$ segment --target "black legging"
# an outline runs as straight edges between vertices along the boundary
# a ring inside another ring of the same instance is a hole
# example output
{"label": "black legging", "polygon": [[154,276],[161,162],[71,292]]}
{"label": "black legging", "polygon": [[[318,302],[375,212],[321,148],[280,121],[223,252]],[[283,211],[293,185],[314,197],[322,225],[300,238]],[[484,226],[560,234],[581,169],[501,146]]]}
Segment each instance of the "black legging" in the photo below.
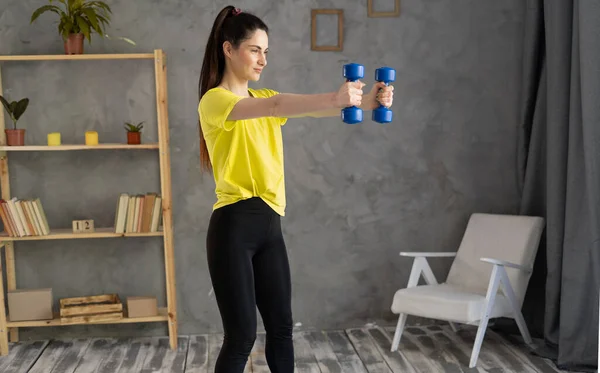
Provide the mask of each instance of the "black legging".
{"label": "black legging", "polygon": [[292,337],[291,284],[288,258],[282,233],[280,216],[259,198],[255,197],[216,209],[211,215],[207,236],[207,255],[210,274],[224,329],[224,340],[215,368],[215,373],[242,373],[256,338],[256,307],[258,306],[266,332],[266,341],[265,352],[268,365],[272,373],[292,373],[294,369],[294,355]]}

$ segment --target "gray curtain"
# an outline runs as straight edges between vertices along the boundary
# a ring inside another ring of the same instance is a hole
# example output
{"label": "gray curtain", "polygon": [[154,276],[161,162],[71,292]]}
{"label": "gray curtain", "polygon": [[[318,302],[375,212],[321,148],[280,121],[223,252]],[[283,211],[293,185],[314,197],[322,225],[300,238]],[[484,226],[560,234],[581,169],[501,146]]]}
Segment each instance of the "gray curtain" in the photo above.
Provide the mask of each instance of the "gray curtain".
{"label": "gray curtain", "polygon": [[536,353],[553,359],[559,368],[567,370],[595,371],[597,364],[598,340],[598,308],[600,255],[600,0],[527,0],[526,5],[521,121],[519,131],[518,158],[518,176],[522,194],[520,214],[532,214],[544,216],[547,223],[523,310],[533,334],[542,337],[545,342]]}

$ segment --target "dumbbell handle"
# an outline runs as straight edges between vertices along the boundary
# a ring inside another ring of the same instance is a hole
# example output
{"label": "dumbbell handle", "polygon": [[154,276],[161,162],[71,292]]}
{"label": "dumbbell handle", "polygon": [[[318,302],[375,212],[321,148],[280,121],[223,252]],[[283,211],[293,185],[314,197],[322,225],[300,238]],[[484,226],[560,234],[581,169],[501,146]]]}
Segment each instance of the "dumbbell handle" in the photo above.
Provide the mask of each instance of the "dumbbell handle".
{"label": "dumbbell handle", "polygon": [[[345,108],[341,110],[341,115],[342,121],[348,124],[354,124],[362,122],[363,118],[363,110],[355,106],[351,106]],[[344,65],[343,74],[347,82],[353,82],[358,80],[364,77],[364,66],[356,63],[352,63],[350,64]]]}
{"label": "dumbbell handle", "polygon": [[[372,114],[372,120],[379,123],[388,123],[392,121],[393,117],[393,112],[388,108],[380,104],[379,107],[374,110]],[[395,81],[395,70],[391,68],[387,67],[383,67],[376,70],[375,75],[375,80],[379,82],[383,82],[387,87],[391,82]]]}

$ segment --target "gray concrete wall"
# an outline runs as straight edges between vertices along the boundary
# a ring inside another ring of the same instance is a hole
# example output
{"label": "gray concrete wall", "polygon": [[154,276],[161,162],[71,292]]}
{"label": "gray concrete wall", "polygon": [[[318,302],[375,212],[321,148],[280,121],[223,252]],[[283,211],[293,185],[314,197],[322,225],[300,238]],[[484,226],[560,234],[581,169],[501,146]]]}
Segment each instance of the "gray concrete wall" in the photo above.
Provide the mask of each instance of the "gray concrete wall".
{"label": "gray concrete wall", "polygon": [[[335,91],[342,82],[341,65],[355,61],[367,66],[366,84],[372,85],[374,68],[387,64],[397,69],[393,124],[382,126],[369,120],[357,126],[344,125],[339,119],[291,119],[284,128],[288,206],[284,227],[292,270],[295,321],[306,327],[326,329],[395,322],[389,310],[394,290],[406,284],[412,262],[397,255],[400,250],[455,250],[470,212],[512,212],[516,211],[515,157],[523,9],[522,0],[403,1],[400,18],[367,18],[366,1],[325,0],[321,1],[251,0],[239,4],[264,18],[271,28],[269,65],[259,85],[286,92],[309,93]],[[228,1],[134,1],[110,0],[114,13],[110,34],[135,39],[137,48],[119,41],[95,40],[85,48],[88,53],[147,52],[160,47],[168,53],[168,84],[173,186],[177,292],[180,333],[219,332],[221,325],[206,266],[205,237],[214,197],[212,175],[200,175],[197,128],[197,82],[206,39],[215,16]],[[2,69],[5,95],[16,98],[28,96],[32,103],[20,123],[27,131],[26,142],[44,144],[48,132],[61,131],[64,143],[82,142],[85,130],[97,130],[103,142],[125,141],[124,120],[147,121],[142,141],[157,141],[153,66],[150,61],[4,62]],[[52,228],[69,227],[73,219],[92,218],[98,226],[111,226],[118,193],[159,191],[158,159],[156,151],[10,153],[11,193],[18,198],[41,197]],[[16,245],[17,284],[21,288],[52,287],[56,298],[117,292],[123,299],[128,295],[155,294],[165,304],[161,238],[21,242]],[[29,25],[30,14],[45,1],[0,0],[0,54],[62,53],[54,15],[45,14],[33,25]],[[342,7],[345,12],[345,42],[343,52],[314,52],[310,50],[310,8]],[[164,325],[142,325],[26,329],[22,336],[106,334],[166,334]],[[440,278],[446,275],[450,262],[443,258],[432,263]]]}

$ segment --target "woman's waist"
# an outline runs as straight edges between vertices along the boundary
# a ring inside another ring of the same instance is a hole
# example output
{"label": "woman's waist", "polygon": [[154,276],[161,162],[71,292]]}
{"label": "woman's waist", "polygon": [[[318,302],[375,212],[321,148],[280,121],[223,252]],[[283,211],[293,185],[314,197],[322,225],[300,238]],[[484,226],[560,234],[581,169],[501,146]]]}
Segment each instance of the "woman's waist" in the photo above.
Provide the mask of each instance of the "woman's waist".
{"label": "woman's waist", "polygon": [[239,197],[235,199],[231,199],[228,201],[223,201],[216,209],[220,210],[223,212],[233,213],[256,214],[260,214],[271,215],[276,212],[260,197],[256,196],[251,197]]}

